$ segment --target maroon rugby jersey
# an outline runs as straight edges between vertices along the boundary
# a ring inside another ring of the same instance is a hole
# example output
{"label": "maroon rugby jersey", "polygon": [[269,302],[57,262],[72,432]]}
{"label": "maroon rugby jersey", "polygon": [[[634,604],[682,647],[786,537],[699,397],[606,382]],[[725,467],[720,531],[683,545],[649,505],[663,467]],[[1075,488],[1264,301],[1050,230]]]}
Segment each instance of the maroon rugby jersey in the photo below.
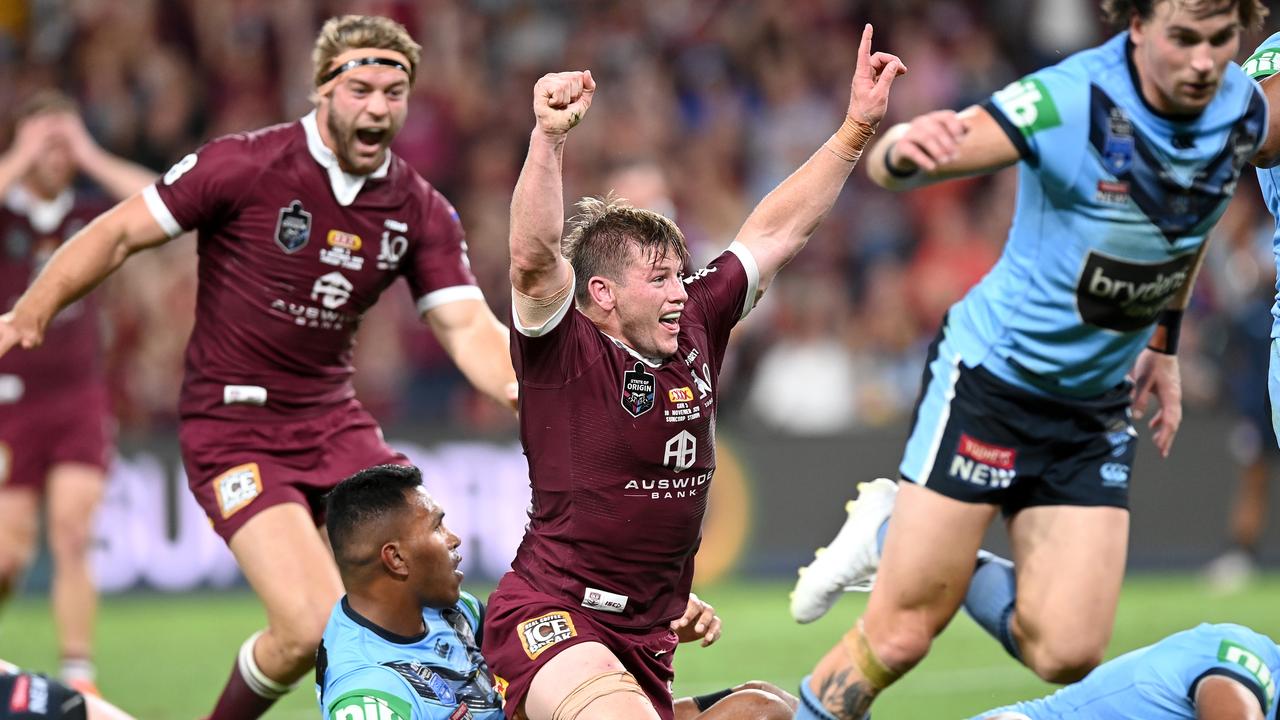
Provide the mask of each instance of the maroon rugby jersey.
{"label": "maroon rugby jersey", "polygon": [[[17,376],[20,388],[10,380],[0,381],[0,402],[46,397],[55,393],[92,387],[102,382],[102,371],[98,308],[91,295],[67,307],[49,323],[42,346],[30,351],[7,353],[0,361],[0,376]],[[0,211],[0,301],[4,311],[10,310],[55,250],[106,208],[103,204],[82,200],[70,189],[51,202],[41,202],[18,185],[10,191]]]}
{"label": "maroon rugby jersey", "polygon": [[759,277],[755,262],[746,248],[736,243],[704,269],[686,280],[689,298],[681,315],[677,354],[662,363],[650,363],[605,334],[569,302],[544,328],[524,329],[513,316],[512,355],[520,386],[521,441],[528,459],[533,497],[531,520],[512,568],[539,590],[563,597],[569,605],[590,608],[601,622],[620,627],[651,628],[681,615],[685,609],[716,459],[714,432],[718,377],[730,331],[753,304]]}
{"label": "maroon rugby jersey", "polygon": [[180,412],[182,416],[246,417],[262,415],[253,405],[296,417],[320,412],[353,396],[351,356],[354,335],[361,317],[398,276],[406,277],[420,312],[463,298],[482,298],[468,264],[462,228],[453,206],[400,158],[390,153],[382,168],[366,177],[345,175],[319,137],[314,112],[299,121],[217,139],[184,158],[143,194],[154,217],[172,237],[185,229],[198,228],[199,278],[195,325],[187,350]]}

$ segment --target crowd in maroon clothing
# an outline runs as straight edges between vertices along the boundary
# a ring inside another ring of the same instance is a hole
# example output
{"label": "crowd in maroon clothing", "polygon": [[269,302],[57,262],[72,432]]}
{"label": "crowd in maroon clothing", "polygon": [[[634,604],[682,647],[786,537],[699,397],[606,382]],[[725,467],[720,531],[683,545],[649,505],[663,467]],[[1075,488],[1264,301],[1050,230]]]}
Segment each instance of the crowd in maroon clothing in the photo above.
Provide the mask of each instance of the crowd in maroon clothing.
{"label": "crowd in maroon clothing", "polygon": [[[474,272],[500,318],[507,315],[507,210],[532,122],[526,107],[532,81],[551,68],[590,67],[608,100],[579,135],[566,168],[566,198],[611,188],[653,208],[674,212],[698,260],[705,261],[727,246],[752,204],[833,131],[847,98],[830,92],[849,72],[862,22],[872,21],[886,49],[901,56],[912,70],[895,91],[889,123],[932,108],[972,104],[1022,73],[1099,39],[1095,0],[1028,2],[1024,0],[809,0],[598,2],[567,0],[227,0],[95,0],[64,4],[27,1],[0,10],[0,107],[10,108],[38,87],[60,86],[81,101],[88,127],[105,148],[161,171],[212,136],[300,117],[310,108],[311,42],[323,18],[346,12],[388,14],[404,23],[425,48],[408,122],[395,149],[458,206],[466,230]],[[872,188],[860,172],[802,256],[743,328],[726,371],[726,416],[740,411],[793,431],[830,432],[901,419],[912,404],[925,342],[935,332],[939,313],[983,274],[1003,243],[1014,192],[1010,170],[993,178],[896,197]],[[164,428],[172,423],[195,295],[194,242],[183,240],[133,259],[101,292],[108,319],[108,361],[116,408],[126,429]],[[455,424],[507,428],[509,415],[473,393],[419,321],[407,293],[397,291],[366,318],[356,359],[358,393],[387,422],[452,418]],[[792,370],[819,362],[840,392],[796,393],[833,407],[788,408],[771,417],[770,387],[804,381]],[[1270,224],[1251,184],[1243,183],[1222,247],[1246,245]],[[1214,328],[1212,312],[1189,328],[1185,379],[1190,401],[1216,394],[1215,362],[1196,363],[1196,327]],[[1209,272],[1196,311],[1213,311],[1235,295]],[[831,418],[826,424],[789,429],[787,417]]]}

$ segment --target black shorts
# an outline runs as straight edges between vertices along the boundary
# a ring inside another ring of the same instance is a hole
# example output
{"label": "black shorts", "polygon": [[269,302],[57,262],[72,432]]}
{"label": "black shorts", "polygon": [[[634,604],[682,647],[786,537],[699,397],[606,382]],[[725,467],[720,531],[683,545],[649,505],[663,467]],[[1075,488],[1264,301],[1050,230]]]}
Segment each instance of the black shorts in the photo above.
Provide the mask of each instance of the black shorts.
{"label": "black shorts", "polygon": [[87,720],[86,700],[81,693],[71,689],[59,682],[38,674],[22,672],[15,675],[0,675],[0,720]]}
{"label": "black shorts", "polygon": [[1137,433],[1130,420],[1130,386],[1127,382],[1097,397],[1085,400],[1046,397],[1011,385],[981,367],[967,368],[943,335],[932,345],[900,473],[903,478],[959,501],[1000,505],[1006,518],[1027,507],[1060,505],[1128,507],[1130,477],[1136,450]]}

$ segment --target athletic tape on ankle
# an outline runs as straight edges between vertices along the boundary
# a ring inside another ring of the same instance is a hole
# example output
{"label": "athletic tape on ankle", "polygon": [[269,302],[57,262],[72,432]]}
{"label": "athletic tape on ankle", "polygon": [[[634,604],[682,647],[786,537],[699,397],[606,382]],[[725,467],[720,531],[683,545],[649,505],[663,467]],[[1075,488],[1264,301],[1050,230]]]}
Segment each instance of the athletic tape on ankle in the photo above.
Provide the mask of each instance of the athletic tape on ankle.
{"label": "athletic tape on ankle", "polygon": [[856,163],[860,157],[867,143],[875,132],[875,127],[847,116],[838,131],[823,145],[834,154],[847,162]]}
{"label": "athletic tape on ankle", "polygon": [[606,696],[619,693],[635,693],[648,699],[633,675],[625,671],[613,671],[594,676],[580,684],[563,699],[552,714],[552,720],[576,720],[583,711],[594,701]]}
{"label": "athletic tape on ankle", "polygon": [[249,637],[241,646],[238,656],[238,666],[242,677],[253,692],[261,697],[268,699],[277,699],[284,696],[294,688],[299,683],[285,684],[266,676],[258,666],[254,657],[254,647],[259,637],[263,635],[265,631],[258,631]]}
{"label": "athletic tape on ankle", "polygon": [[872,688],[877,692],[886,688],[898,679],[903,673],[894,671],[885,665],[876,655],[870,645],[863,630],[863,624],[860,618],[855,627],[844,635],[842,639],[843,644],[850,656],[855,667]]}

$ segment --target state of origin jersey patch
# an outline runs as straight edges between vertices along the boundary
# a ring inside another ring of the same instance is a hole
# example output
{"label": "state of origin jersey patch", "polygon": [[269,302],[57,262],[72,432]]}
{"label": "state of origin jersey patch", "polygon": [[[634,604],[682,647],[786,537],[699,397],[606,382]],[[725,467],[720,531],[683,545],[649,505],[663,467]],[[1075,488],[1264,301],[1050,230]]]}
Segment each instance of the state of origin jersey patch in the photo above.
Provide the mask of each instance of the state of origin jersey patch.
{"label": "state of origin jersey patch", "polygon": [[652,409],[655,403],[656,393],[656,379],[654,375],[646,370],[642,362],[636,362],[633,369],[624,373],[621,403],[628,413],[634,417],[638,417]]}

